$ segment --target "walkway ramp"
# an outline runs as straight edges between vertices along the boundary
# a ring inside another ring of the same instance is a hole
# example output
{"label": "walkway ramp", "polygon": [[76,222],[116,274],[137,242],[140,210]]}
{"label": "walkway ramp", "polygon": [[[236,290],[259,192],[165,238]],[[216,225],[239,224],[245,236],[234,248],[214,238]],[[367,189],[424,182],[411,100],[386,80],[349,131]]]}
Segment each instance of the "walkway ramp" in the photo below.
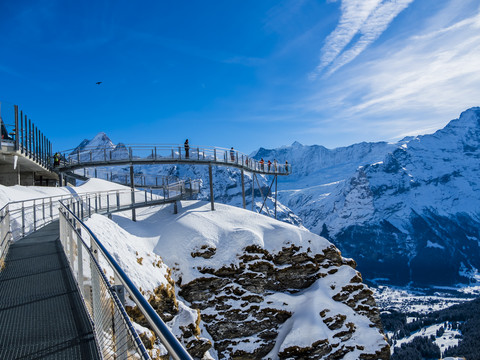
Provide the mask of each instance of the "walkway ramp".
{"label": "walkway ramp", "polygon": [[0,359],[100,359],[98,353],[91,324],[59,241],[59,226],[57,220],[11,245],[6,260],[6,266],[0,273]]}

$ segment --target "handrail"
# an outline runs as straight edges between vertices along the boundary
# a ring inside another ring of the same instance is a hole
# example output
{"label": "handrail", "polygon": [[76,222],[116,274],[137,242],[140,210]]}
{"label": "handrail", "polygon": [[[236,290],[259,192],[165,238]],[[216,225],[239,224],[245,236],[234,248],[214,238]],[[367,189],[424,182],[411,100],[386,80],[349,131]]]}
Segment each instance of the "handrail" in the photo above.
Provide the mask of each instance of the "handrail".
{"label": "handrail", "polygon": [[[106,260],[115,273],[115,279],[119,281],[126,289],[162,343],[167,349],[170,355],[177,360],[185,360],[192,359],[188,353],[155,311],[118,264],[113,257],[103,245],[90,228],[83,223],[82,219],[77,216],[67,205],[60,201],[62,215],[70,226],[77,231],[78,225],[87,232],[91,242],[91,249],[97,250]],[[70,248],[74,251],[73,247]]]}
{"label": "handrail", "polygon": [[[213,164],[237,167],[255,173],[278,175],[287,175],[291,173],[293,166],[289,163],[281,164],[272,159],[266,159],[263,164],[259,161],[245,154],[234,149],[230,149],[219,147],[202,147],[191,144],[187,150],[184,145],[176,144],[140,145],[136,144],[126,145],[122,144],[121,146],[111,146],[87,147],[80,149],[71,149],[60,152],[63,162],[60,163],[59,170],[74,169],[85,167],[90,167],[101,166],[106,164],[117,165],[124,164],[159,163],[188,163]],[[268,160],[273,162],[268,166]]]}

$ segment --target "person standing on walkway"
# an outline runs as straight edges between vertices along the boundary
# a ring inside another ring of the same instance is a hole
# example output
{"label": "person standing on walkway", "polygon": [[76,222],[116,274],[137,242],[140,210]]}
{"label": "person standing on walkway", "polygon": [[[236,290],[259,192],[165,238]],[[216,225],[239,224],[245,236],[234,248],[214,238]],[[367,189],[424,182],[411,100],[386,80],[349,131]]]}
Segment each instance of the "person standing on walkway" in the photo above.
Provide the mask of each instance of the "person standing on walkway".
{"label": "person standing on walkway", "polygon": [[230,152],[230,157],[232,162],[236,161],[235,160],[235,152],[233,147],[231,147]]}
{"label": "person standing on walkway", "polygon": [[60,163],[60,154],[57,152],[56,152],[53,157],[54,161],[54,167],[58,167]]}
{"label": "person standing on walkway", "polygon": [[289,169],[288,162],[286,159],[285,164],[285,171],[288,175]]}
{"label": "person standing on walkway", "polygon": [[272,164],[270,160],[268,160],[268,172],[270,172],[271,168],[271,164]]}
{"label": "person standing on walkway", "polygon": [[273,163],[274,165],[274,172],[277,172],[277,161],[275,158]]}
{"label": "person standing on walkway", "polygon": [[189,144],[189,140],[187,138],[184,144],[185,154],[185,158],[188,159],[189,159],[189,148],[190,148]]}
{"label": "person standing on walkway", "polygon": [[262,157],[260,161],[259,160],[260,166],[262,171],[264,171],[264,161]]}

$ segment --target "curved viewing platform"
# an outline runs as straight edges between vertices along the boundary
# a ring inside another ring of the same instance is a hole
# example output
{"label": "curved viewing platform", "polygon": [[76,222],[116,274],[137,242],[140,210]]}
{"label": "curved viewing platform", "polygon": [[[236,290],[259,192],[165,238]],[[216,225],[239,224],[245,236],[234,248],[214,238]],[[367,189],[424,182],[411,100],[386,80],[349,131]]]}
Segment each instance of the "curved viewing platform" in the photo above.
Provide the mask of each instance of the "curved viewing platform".
{"label": "curved viewing platform", "polygon": [[188,150],[182,145],[163,144],[159,145],[118,145],[114,147],[96,147],[61,151],[61,160],[57,170],[63,172],[92,167],[121,165],[170,164],[213,165],[234,167],[253,173],[265,175],[290,175],[292,168],[290,163],[278,163],[273,159],[263,159],[264,163],[236,150],[217,147],[208,147],[190,146]]}

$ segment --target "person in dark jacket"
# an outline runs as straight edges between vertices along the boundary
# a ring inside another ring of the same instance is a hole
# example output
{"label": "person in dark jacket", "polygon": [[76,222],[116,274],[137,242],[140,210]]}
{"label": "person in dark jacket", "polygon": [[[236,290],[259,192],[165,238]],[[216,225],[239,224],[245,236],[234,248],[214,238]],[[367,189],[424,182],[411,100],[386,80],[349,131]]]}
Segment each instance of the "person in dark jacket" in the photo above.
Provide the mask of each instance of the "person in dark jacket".
{"label": "person in dark jacket", "polygon": [[184,144],[185,154],[185,158],[188,159],[189,157],[189,148],[190,148],[189,144],[189,140],[187,138]]}
{"label": "person in dark jacket", "polygon": [[235,152],[233,147],[231,147],[230,152],[230,157],[232,162],[236,161],[235,160]]}
{"label": "person in dark jacket", "polygon": [[57,152],[56,152],[53,157],[54,159],[54,167],[58,167],[60,164],[60,157],[61,157],[59,153]]}

